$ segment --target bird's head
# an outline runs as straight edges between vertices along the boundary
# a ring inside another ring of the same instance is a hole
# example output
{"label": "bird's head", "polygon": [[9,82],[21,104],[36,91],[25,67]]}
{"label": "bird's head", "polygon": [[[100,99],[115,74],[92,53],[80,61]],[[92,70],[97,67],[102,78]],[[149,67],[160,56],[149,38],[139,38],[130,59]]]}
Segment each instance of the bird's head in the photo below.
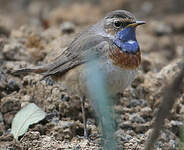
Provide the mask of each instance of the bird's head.
{"label": "bird's head", "polygon": [[135,30],[136,32],[136,27],[146,23],[143,21],[137,21],[134,15],[131,13],[127,11],[123,10],[117,10],[109,13],[104,19],[104,29],[109,38],[111,39],[114,45],[116,45],[115,50],[114,48],[111,52],[111,56],[118,65],[119,62],[120,66],[123,62],[126,65],[121,65],[125,68],[135,69],[140,63],[141,60],[140,55],[140,50],[138,42],[136,39],[136,35]]}
{"label": "bird's head", "polygon": [[119,32],[123,30],[127,30],[128,27],[134,29],[139,25],[144,24],[146,23],[143,21],[137,21],[134,15],[131,13],[127,11],[123,10],[115,10],[117,11],[113,11],[107,14],[104,19],[104,28],[106,33],[110,35],[109,36],[113,37],[113,36],[115,37],[118,33]]}

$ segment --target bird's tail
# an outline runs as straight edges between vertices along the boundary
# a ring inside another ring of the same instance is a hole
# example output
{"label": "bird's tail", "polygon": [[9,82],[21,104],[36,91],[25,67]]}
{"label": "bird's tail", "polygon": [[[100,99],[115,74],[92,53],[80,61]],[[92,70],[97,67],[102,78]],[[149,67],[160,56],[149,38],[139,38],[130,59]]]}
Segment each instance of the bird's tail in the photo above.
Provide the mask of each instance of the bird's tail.
{"label": "bird's tail", "polygon": [[41,74],[47,71],[47,67],[45,66],[37,66],[33,67],[27,68],[22,68],[18,70],[13,71],[12,73],[15,75],[25,74],[32,73],[36,73]]}

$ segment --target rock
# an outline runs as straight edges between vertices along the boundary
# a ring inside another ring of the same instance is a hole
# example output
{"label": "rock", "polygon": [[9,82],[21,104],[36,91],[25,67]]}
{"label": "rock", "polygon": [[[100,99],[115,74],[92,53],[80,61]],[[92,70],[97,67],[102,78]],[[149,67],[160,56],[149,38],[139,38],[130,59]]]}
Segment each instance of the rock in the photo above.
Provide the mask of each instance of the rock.
{"label": "rock", "polygon": [[2,51],[3,51],[4,46],[7,42],[7,38],[3,37],[0,37],[0,60],[3,60],[4,58]]}
{"label": "rock", "polygon": [[10,99],[5,97],[3,98],[2,98],[0,106],[1,108],[1,113],[3,114],[4,122],[6,128],[9,128],[16,113],[20,110],[21,106],[20,101],[16,99]]}
{"label": "rock", "polygon": [[143,109],[142,107],[140,114],[141,112],[141,116],[148,117],[152,116],[153,110],[149,107],[144,107]]}
{"label": "rock", "polygon": [[121,127],[119,128],[126,129],[132,129],[131,121],[122,121],[119,126]]}
{"label": "rock", "polygon": [[166,22],[156,21],[152,21],[151,24],[153,31],[155,35],[160,36],[167,35],[173,32],[171,26],[170,25],[165,23]]}
{"label": "rock", "polygon": [[183,122],[181,121],[172,120],[171,122],[170,122],[172,126],[181,127],[183,126]]}
{"label": "rock", "polygon": [[123,148],[128,150],[131,149],[131,150],[136,149],[141,149],[143,146],[143,144],[140,144],[140,140],[137,138],[133,138],[128,141],[130,142],[125,143]]}
{"label": "rock", "polygon": [[136,99],[132,99],[130,102],[129,106],[131,107],[135,107],[141,105],[142,102]]}
{"label": "rock", "polygon": [[20,80],[16,80],[12,78],[9,78],[8,79],[7,74],[5,74],[0,68],[0,98],[4,97],[6,95],[11,93],[15,91],[19,91],[20,87],[21,87],[20,83],[17,82]]}
{"label": "rock", "polygon": [[170,123],[172,132],[176,134],[178,136],[180,136],[182,131],[183,123],[182,121],[172,120]]}
{"label": "rock", "polygon": [[156,73],[157,72],[153,73],[150,72],[145,75],[144,82],[139,88],[142,86],[143,86],[144,91],[144,95],[147,100],[150,107],[153,108],[157,107],[160,102],[162,95],[163,97],[164,87],[165,87],[170,83],[173,81],[173,80],[184,67],[184,61],[181,59],[179,59],[174,61],[168,65],[167,65],[160,70],[160,72]]}
{"label": "rock", "polygon": [[10,33],[10,32],[5,26],[1,26],[0,24],[0,36],[4,36],[9,37]]}
{"label": "rock", "polygon": [[150,127],[150,123],[145,123],[143,124],[134,124],[134,130],[137,134],[141,133],[145,133],[149,128]]}
{"label": "rock", "polygon": [[16,111],[20,110],[20,102],[18,100],[14,99],[3,98],[1,101],[1,110],[2,114],[4,114],[15,110]]}
{"label": "rock", "polygon": [[11,80],[11,78],[8,82],[7,89],[9,92],[18,91],[20,88],[20,84],[18,84],[15,80]]}
{"label": "rock", "polygon": [[175,140],[169,140],[168,147],[168,149],[177,149],[177,144]]}
{"label": "rock", "polygon": [[59,124],[62,129],[63,127],[63,129],[72,127],[74,124],[74,122],[70,121],[60,121]]}
{"label": "rock", "polygon": [[138,73],[135,79],[132,83],[132,87],[136,88],[137,87],[142,83],[144,83],[144,77],[143,73],[139,72]]}
{"label": "rock", "polygon": [[3,121],[3,116],[1,112],[0,113],[0,123],[4,122]]}
{"label": "rock", "polygon": [[31,60],[31,58],[29,52],[25,50],[25,48],[22,44],[17,41],[11,41],[11,42],[5,45],[4,46],[4,47],[2,52],[5,58],[5,59],[10,60],[15,60],[13,61],[18,60]]}
{"label": "rock", "polygon": [[138,114],[134,113],[130,115],[130,120],[131,122],[140,123],[145,123],[145,120]]}
{"label": "rock", "polygon": [[44,120],[47,120],[45,121],[57,124],[59,123],[59,112],[55,110],[56,111],[50,112],[52,113],[47,113],[47,115]]}
{"label": "rock", "polygon": [[65,22],[61,24],[61,29],[62,33],[63,33],[66,34],[64,33],[68,34],[73,33],[75,30],[75,25],[71,22]]}
{"label": "rock", "polygon": [[54,127],[54,135],[53,135],[57,140],[61,140],[62,141],[64,139],[66,139],[70,140],[76,135],[76,131],[78,127],[78,125],[72,121],[59,121],[57,125],[57,126]]}
{"label": "rock", "polygon": [[133,137],[125,133],[123,130],[119,129],[120,130],[117,130],[115,134],[118,139],[118,141],[120,141],[127,142],[133,138]]}
{"label": "rock", "polygon": [[3,116],[1,112],[0,113],[0,136],[2,136],[5,131],[5,128],[3,120],[4,122],[3,117]]}
{"label": "rock", "polygon": [[152,67],[152,63],[149,59],[148,60],[145,56],[142,61],[142,68],[145,73],[149,71],[151,71]]}
{"label": "rock", "polygon": [[61,94],[61,100],[64,101],[69,101],[70,99],[70,97],[67,93],[63,92]]}
{"label": "rock", "polygon": [[36,131],[35,132],[31,132],[32,131],[25,133],[25,134],[21,139],[20,143],[21,149],[29,149],[31,147],[33,149],[46,150],[44,149],[51,150],[60,150],[64,148],[65,150],[65,146],[63,142],[62,144],[61,141],[57,141],[53,136],[40,135],[40,133]]}
{"label": "rock", "polygon": [[77,145],[73,147],[72,150],[81,150],[81,146],[79,145]]}
{"label": "rock", "polygon": [[[0,68],[0,91],[1,91],[5,89],[7,85],[7,81],[8,82],[5,76],[5,74]],[[0,93],[1,93],[2,92],[0,92]]]}
{"label": "rock", "polygon": [[179,46],[176,47],[176,51],[177,57],[182,58],[184,55],[184,47],[179,45]]}
{"label": "rock", "polygon": [[[175,33],[179,34],[183,34],[184,32],[184,20],[183,19],[184,15],[182,14],[178,15],[172,15],[167,17],[166,20],[167,23],[171,25],[169,26],[172,26]],[[175,20],[174,22],[172,21]]]}
{"label": "rock", "polygon": [[184,60],[180,59],[178,60],[177,60],[172,63],[168,65],[163,68],[162,69],[157,75],[156,78],[161,81],[162,80],[165,82],[171,83],[169,82],[173,81],[170,79],[174,79],[181,70],[184,69]]}

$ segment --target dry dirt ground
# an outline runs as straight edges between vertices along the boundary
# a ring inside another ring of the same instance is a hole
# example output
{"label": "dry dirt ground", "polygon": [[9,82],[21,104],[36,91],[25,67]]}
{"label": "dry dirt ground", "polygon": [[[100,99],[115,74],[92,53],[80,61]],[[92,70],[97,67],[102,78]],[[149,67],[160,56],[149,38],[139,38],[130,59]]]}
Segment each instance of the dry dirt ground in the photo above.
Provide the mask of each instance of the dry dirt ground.
{"label": "dry dirt ground", "polygon": [[[0,150],[70,150],[95,150],[100,148],[100,138],[96,138],[91,142],[83,138],[83,129],[80,99],[74,95],[69,95],[65,88],[50,79],[40,81],[41,75],[32,74],[24,76],[16,76],[11,74],[11,71],[27,66],[36,65],[50,61],[55,57],[62,48],[66,48],[68,43],[73,39],[74,35],[88,25],[92,24],[102,17],[106,12],[116,9],[126,9],[136,14],[137,18],[148,21],[146,25],[141,27],[137,30],[137,37],[141,47],[142,55],[142,65],[138,74],[132,85],[121,94],[118,95],[118,100],[115,106],[115,111],[118,115],[116,120],[117,124],[117,128],[116,135],[119,149],[132,150],[142,150],[152,127],[153,120],[162,96],[163,88],[174,79],[180,70],[184,69],[184,14],[181,5],[183,4],[182,0],[178,0],[178,4],[173,0],[168,1],[164,0],[162,2],[141,0],[136,2],[125,0],[115,0],[113,3],[109,0],[101,0],[101,4],[97,1],[91,1],[93,4],[85,3],[73,3],[65,1],[61,4],[58,0],[56,2],[20,0],[13,2],[7,1],[6,3],[1,0],[0,3],[0,101]],[[183,126],[184,100],[184,85],[181,89],[174,106],[168,119],[165,120],[165,124],[160,136],[155,146],[156,150],[174,150],[178,149],[181,141],[180,136],[181,127]],[[35,125],[31,125],[28,131],[15,142],[10,132],[12,120],[17,112],[28,103],[34,103],[47,113],[48,115],[45,119]],[[88,127],[91,134],[101,135],[90,106],[87,102]]]}

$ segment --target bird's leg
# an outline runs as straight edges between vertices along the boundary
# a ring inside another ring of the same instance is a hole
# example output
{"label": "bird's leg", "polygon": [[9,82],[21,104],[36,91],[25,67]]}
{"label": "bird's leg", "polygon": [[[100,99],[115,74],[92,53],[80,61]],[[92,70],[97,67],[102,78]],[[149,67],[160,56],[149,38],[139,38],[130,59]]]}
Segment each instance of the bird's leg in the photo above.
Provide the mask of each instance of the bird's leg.
{"label": "bird's leg", "polygon": [[84,127],[84,137],[88,139],[89,139],[89,137],[87,127],[87,123],[85,109],[85,98],[84,95],[81,99],[80,97],[81,102],[82,114],[83,121]]}

